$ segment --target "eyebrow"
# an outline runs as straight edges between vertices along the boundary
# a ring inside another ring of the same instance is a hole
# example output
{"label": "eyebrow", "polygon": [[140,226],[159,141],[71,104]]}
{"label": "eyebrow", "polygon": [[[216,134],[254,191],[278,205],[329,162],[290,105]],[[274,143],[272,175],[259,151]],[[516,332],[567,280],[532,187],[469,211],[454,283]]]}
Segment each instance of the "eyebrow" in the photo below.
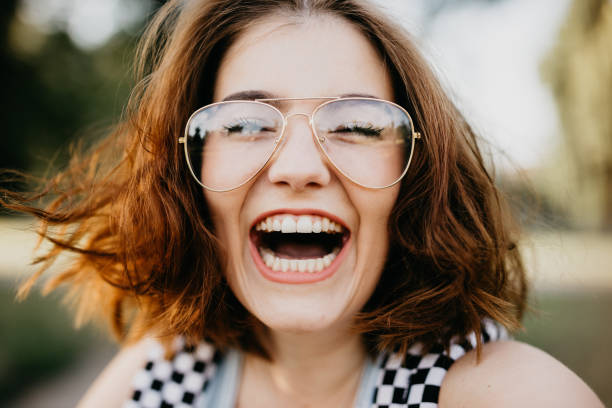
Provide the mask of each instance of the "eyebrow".
{"label": "eyebrow", "polygon": [[[278,96],[262,90],[248,90],[246,91],[242,91],[231,94],[224,98],[223,101],[249,100],[264,99],[270,99],[279,98]],[[368,94],[356,93],[349,93],[347,94],[343,94],[338,96],[339,98],[358,97],[378,99],[382,98]]]}
{"label": "eyebrow", "polygon": [[265,99],[274,98],[275,96],[268,92],[261,90],[248,90],[246,91],[242,91],[231,94],[224,98],[223,101],[247,100]]}
{"label": "eyebrow", "polygon": [[383,99],[383,98],[375,96],[368,94],[354,93],[350,93],[348,94],[344,94],[340,95],[340,98],[359,97],[366,98],[379,99]]}

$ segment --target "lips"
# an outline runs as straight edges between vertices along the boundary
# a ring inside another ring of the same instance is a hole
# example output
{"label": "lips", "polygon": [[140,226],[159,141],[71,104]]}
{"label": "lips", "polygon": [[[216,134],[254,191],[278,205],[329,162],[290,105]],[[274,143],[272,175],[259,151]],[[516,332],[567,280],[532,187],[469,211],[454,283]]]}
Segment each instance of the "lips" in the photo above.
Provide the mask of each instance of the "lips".
{"label": "lips", "polygon": [[256,266],[265,278],[279,283],[308,283],[315,282],[329,278],[336,270],[346,255],[351,241],[351,232],[340,219],[330,214],[317,210],[278,210],[263,214],[254,222],[249,234],[249,250]]}

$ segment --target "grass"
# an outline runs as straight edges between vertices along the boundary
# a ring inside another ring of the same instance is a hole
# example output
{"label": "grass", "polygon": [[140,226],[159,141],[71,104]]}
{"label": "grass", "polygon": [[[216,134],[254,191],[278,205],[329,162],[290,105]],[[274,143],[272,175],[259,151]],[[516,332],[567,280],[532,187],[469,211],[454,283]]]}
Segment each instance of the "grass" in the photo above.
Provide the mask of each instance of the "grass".
{"label": "grass", "polygon": [[94,330],[90,329],[75,331],[72,326],[72,320],[66,309],[60,304],[58,294],[44,297],[33,291],[26,301],[19,303],[14,302],[15,288],[7,283],[0,282],[0,343],[0,406],[6,406],[7,402],[38,382],[51,377],[70,366],[92,344],[96,342]]}

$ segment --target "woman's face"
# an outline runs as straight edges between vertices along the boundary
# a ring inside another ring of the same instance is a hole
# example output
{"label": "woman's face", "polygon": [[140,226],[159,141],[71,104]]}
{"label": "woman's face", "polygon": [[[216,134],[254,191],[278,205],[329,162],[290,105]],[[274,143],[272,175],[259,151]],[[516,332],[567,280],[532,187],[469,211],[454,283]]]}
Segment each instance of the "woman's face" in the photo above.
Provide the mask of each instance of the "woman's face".
{"label": "woman's face", "polygon": [[[368,300],[379,279],[388,249],[387,222],[399,189],[398,185],[380,190],[366,189],[351,182],[336,171],[318,149],[305,115],[295,115],[288,119],[284,142],[268,167],[249,183],[234,191],[221,193],[205,191],[217,235],[227,252],[226,277],[235,295],[248,310],[272,330],[299,332],[345,327]],[[388,100],[393,98],[391,81],[382,61],[369,41],[349,23],[332,17],[317,16],[305,18],[297,24],[280,17],[267,19],[249,28],[230,48],[221,63],[214,91],[214,101],[220,101],[238,93],[255,91],[268,97],[293,97],[367,95]],[[285,114],[310,112],[323,101],[302,100],[286,103],[281,109]],[[314,229],[320,233],[298,233]],[[279,228],[283,231],[272,234],[270,230]],[[297,233],[286,233],[296,229]]]}

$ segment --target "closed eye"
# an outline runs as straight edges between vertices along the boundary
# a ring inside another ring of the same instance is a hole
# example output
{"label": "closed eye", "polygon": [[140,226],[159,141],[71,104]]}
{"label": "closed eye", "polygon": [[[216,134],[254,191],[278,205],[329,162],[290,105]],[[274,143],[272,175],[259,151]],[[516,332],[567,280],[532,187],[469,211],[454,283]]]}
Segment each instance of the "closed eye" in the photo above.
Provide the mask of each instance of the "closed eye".
{"label": "closed eye", "polygon": [[374,137],[378,137],[383,129],[366,128],[360,127],[354,127],[352,128],[340,128],[333,131],[330,133],[355,133],[366,136]]}
{"label": "closed eye", "polygon": [[328,132],[331,134],[335,134],[348,135],[352,134],[358,136],[362,136],[374,138],[379,138],[384,128],[376,127],[370,123],[352,123],[350,124],[340,125],[335,129]]}
{"label": "closed eye", "polygon": [[228,135],[235,134],[251,135],[266,132],[273,132],[277,131],[272,127],[269,127],[262,121],[258,119],[246,118],[240,118],[223,127]]}

